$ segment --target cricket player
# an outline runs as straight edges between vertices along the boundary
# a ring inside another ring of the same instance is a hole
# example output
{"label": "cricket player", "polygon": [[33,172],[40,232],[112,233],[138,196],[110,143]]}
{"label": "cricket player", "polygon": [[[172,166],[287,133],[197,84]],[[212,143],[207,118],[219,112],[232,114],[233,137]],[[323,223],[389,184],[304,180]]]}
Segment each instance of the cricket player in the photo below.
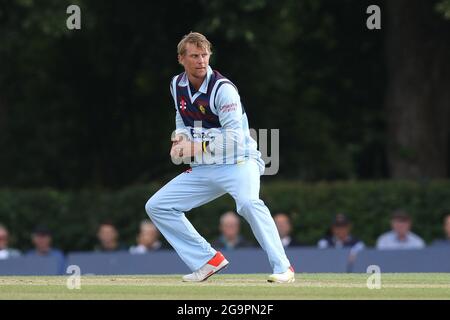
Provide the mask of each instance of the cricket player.
{"label": "cricket player", "polygon": [[183,276],[183,281],[195,282],[204,281],[227,266],[229,262],[221,253],[216,251],[195,229],[185,216],[185,212],[209,202],[227,193],[233,197],[236,203],[236,211],[247,220],[258,242],[267,254],[274,273],[268,277],[268,282],[287,283],[295,281],[294,270],[286,256],[275,224],[270,212],[263,201],[259,199],[260,177],[264,171],[265,165],[258,150],[256,141],[250,136],[248,120],[236,87],[232,82],[210,67],[211,45],[203,34],[192,32],[182,38],[178,45],[178,61],[184,68],[184,72],[174,77],[169,85],[176,111],[176,129],[172,137],[172,146],[170,153],[172,160],[179,163],[188,160],[192,168],[170,181],[148,200],[145,207],[147,213],[159,230],[191,270],[191,274]]}

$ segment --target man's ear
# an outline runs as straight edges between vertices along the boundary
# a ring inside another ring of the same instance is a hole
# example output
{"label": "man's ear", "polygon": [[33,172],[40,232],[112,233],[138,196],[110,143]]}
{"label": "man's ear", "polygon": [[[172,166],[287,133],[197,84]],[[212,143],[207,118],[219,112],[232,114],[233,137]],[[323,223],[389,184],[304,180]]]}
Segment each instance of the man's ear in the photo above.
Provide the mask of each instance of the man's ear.
{"label": "man's ear", "polygon": [[185,58],[181,55],[178,55],[178,60],[179,64],[184,66],[183,63],[183,58]]}

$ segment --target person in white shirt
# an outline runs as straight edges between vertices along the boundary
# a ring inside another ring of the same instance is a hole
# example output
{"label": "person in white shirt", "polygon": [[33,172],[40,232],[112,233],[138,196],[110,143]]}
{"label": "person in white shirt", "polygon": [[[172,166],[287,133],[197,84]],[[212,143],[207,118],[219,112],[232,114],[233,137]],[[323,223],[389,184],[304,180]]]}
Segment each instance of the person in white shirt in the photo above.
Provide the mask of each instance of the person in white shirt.
{"label": "person in white shirt", "polygon": [[137,246],[133,246],[128,250],[132,254],[143,254],[152,251],[161,249],[162,245],[161,241],[159,240],[159,236],[160,236],[159,232],[155,226],[151,221],[147,219],[141,222],[140,227],[140,231],[137,237]]}
{"label": "person in white shirt", "polygon": [[450,247],[450,213],[446,213],[443,222],[443,229],[445,236],[445,238],[439,239],[434,240],[432,244],[430,244],[434,247]]}
{"label": "person in white shirt", "polygon": [[9,233],[6,227],[0,224],[0,260],[5,259],[7,259],[17,257],[21,255],[20,251],[8,247],[9,241]]}
{"label": "person in white shirt", "polygon": [[421,249],[425,247],[425,242],[417,235],[411,231],[412,224],[412,220],[408,213],[403,210],[396,210],[393,214],[391,220],[391,226],[392,230],[381,235],[378,239],[376,244],[376,248],[380,250],[399,249]]}
{"label": "person in white shirt", "polygon": [[246,111],[242,104],[237,88],[230,80],[209,66],[209,60],[212,53],[211,44],[203,34],[192,32],[182,38],[177,47],[179,63],[185,71],[173,77],[170,85],[175,111],[175,130],[172,136],[172,146],[169,153],[173,164],[190,163],[191,168],[175,177],[153,195],[145,205],[146,212],[161,233],[193,273],[181,277],[184,282],[202,282],[227,267],[229,262],[220,251],[215,250],[206,239],[202,237],[184,214],[225,194],[230,194],[235,201],[237,213],[247,220],[258,242],[267,255],[273,273],[268,278],[268,282],[291,283],[295,281],[294,269],[287,257],[269,209],[260,198],[260,177],[265,171],[265,164],[257,147],[257,141],[252,138]]}

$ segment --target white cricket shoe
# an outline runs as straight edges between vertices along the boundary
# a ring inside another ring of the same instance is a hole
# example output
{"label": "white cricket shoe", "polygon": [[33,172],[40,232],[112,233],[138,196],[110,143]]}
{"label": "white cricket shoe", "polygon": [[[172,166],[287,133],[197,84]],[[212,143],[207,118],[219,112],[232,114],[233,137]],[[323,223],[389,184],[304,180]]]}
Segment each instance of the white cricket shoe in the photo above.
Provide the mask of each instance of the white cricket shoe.
{"label": "white cricket shoe", "polygon": [[221,252],[217,252],[215,256],[199,269],[190,274],[186,275],[182,277],[183,281],[188,282],[199,282],[207,280],[209,277],[227,267],[229,263],[222,254]]}
{"label": "white cricket shoe", "polygon": [[288,270],[286,272],[277,274],[273,274],[269,276],[268,282],[281,283],[290,283],[295,282],[295,274],[294,270],[292,266],[290,266]]}

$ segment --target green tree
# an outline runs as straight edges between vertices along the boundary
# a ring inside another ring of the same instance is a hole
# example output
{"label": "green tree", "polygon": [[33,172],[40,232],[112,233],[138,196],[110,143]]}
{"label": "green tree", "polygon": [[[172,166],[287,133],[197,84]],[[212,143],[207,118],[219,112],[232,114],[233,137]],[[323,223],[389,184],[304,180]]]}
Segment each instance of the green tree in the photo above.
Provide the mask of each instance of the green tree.
{"label": "green tree", "polygon": [[449,168],[450,106],[450,66],[448,59],[450,52],[450,22],[443,19],[434,9],[436,7],[441,11],[445,13],[448,8],[448,1],[404,1],[400,0],[387,2],[387,15],[386,50],[388,74],[388,84],[386,96],[386,105],[388,124],[388,156],[391,175],[396,178],[435,178],[448,177]]}

